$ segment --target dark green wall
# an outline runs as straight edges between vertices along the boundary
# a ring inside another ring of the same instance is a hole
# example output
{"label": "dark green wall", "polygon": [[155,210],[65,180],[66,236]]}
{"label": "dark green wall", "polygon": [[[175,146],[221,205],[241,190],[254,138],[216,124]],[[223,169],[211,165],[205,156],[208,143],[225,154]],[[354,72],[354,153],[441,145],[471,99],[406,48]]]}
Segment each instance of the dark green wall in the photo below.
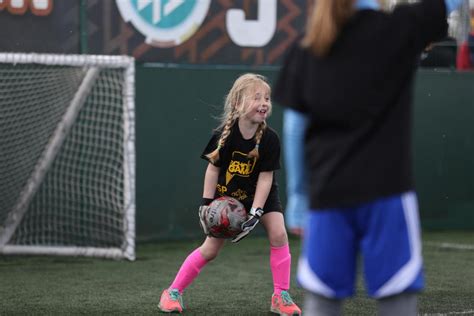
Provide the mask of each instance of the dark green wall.
{"label": "dark green wall", "polygon": [[[159,68],[138,66],[136,78],[137,138],[137,239],[184,238],[202,236],[197,219],[197,208],[201,200],[204,173],[207,163],[199,157],[209,139],[212,131],[219,122],[212,117],[219,115],[223,107],[223,100],[237,76],[249,70],[244,69],[174,68]],[[277,130],[281,130],[281,112],[277,107],[269,121]],[[273,76],[276,71],[259,71],[264,75]]]}
{"label": "dark green wall", "polygon": [[419,73],[418,77],[415,102],[415,140],[414,144],[415,160],[415,171],[419,198],[422,223],[425,228],[435,228],[474,229],[474,73],[470,72],[461,73],[449,72],[438,73],[426,71]]}
{"label": "dark green wall", "polygon": [[[137,66],[136,87],[137,129],[137,234],[139,240],[190,238],[201,235],[197,219],[197,209],[202,193],[203,175],[207,164],[199,156],[217,122],[213,117],[220,113],[225,95],[238,75],[253,70],[241,68],[154,67],[150,65]],[[474,228],[474,141],[471,136],[474,131],[471,121],[474,117],[474,107],[470,98],[473,89],[474,77],[473,73],[435,72],[420,72],[418,76],[415,103],[415,168],[423,226],[430,228]],[[281,133],[281,108],[274,105],[274,111],[268,123]],[[258,70],[272,81],[276,77],[277,69]],[[277,176],[280,182],[282,197],[284,202],[284,176],[281,170]]]}

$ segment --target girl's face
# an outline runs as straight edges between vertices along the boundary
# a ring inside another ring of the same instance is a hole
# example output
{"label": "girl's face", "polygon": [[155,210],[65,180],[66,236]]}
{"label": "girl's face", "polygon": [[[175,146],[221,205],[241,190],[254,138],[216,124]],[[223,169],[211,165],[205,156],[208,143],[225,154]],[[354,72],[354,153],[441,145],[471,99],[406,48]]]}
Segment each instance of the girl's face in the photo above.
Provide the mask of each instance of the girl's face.
{"label": "girl's face", "polygon": [[244,106],[243,113],[242,117],[252,123],[259,124],[266,120],[266,118],[270,115],[272,107],[270,99],[270,91],[269,87],[264,84],[258,84],[254,89],[250,89],[246,97],[246,103]]}

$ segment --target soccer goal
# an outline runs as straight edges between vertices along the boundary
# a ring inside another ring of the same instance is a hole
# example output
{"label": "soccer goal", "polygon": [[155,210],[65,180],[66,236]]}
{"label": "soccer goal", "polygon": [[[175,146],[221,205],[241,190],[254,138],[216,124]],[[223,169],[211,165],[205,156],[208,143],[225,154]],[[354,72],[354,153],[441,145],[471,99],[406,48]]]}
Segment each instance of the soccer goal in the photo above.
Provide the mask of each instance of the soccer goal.
{"label": "soccer goal", "polygon": [[69,55],[0,53],[0,254],[43,254],[135,259],[135,139],[134,96],[134,58],[123,56]]}

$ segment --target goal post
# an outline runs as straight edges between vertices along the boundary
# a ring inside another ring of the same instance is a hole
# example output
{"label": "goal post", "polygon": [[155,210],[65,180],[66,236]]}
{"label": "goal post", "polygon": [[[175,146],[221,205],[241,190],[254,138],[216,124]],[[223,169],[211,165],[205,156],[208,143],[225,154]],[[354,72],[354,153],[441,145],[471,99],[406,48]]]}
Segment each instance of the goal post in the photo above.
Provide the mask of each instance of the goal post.
{"label": "goal post", "polygon": [[134,88],[134,58],[124,56],[0,53],[0,254],[43,254],[135,259],[135,129]]}

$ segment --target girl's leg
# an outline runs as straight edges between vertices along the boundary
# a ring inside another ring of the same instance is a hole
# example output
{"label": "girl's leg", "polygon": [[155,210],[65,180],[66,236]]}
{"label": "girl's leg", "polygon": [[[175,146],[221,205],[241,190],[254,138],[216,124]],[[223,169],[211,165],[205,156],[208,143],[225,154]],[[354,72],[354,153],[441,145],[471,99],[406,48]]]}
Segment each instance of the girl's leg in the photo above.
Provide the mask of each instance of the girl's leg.
{"label": "girl's leg", "polygon": [[177,312],[181,313],[183,311],[184,307],[182,296],[183,291],[190,285],[199,274],[202,268],[210,261],[216,257],[223,246],[225,240],[207,237],[203,244],[192,252],[185,260],[181,266],[174,280],[168,289],[165,289],[162,293],[158,307],[162,312]]}
{"label": "girl's leg", "polygon": [[[330,299],[325,297],[308,291],[305,295],[305,300],[303,309],[307,315],[333,316],[342,316],[342,300],[334,299]],[[403,315],[402,313],[398,315]]]}
{"label": "girl's leg", "polygon": [[368,294],[378,300],[379,315],[417,315],[417,302],[416,293],[422,290],[424,286],[424,280],[421,235],[417,198],[415,192],[409,192],[402,194],[382,198],[372,202],[365,215],[358,220],[365,229],[360,245],[364,256],[364,271]]}
{"label": "girl's leg", "polygon": [[207,237],[204,242],[200,247],[195,249],[185,260],[181,266],[173,282],[169,288],[172,289],[176,289],[182,294],[185,289],[190,285],[199,274],[201,270],[207,263],[215,258],[224,244],[224,240],[210,237]]}
{"label": "girl's leg", "polygon": [[277,313],[288,315],[297,315],[301,314],[301,310],[299,308],[292,300],[288,292],[290,285],[291,263],[291,256],[284,221],[283,214],[279,212],[271,212],[263,214],[262,218],[262,223],[266,229],[270,244],[270,265],[273,278],[274,292],[272,299],[271,311]]}
{"label": "girl's leg", "polygon": [[283,214],[279,212],[270,212],[264,214],[262,217],[262,223],[264,226],[268,236],[270,244],[270,265],[273,277],[274,289],[274,293],[278,295],[280,294],[282,290],[287,291],[290,285],[291,257],[284,221]]}
{"label": "girl's leg", "polygon": [[406,292],[400,294],[380,299],[377,300],[377,314],[381,316],[386,316],[409,315],[418,315],[417,300],[417,293],[412,293]]}

